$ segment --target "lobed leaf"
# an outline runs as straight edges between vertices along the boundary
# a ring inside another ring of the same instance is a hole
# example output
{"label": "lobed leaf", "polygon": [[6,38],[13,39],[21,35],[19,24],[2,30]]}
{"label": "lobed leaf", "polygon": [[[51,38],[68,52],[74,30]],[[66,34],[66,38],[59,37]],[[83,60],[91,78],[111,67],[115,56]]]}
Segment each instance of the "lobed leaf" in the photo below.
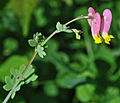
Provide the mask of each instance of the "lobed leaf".
{"label": "lobed leaf", "polygon": [[5,76],[9,76],[10,74],[10,68],[19,68],[21,64],[27,64],[28,62],[27,58],[24,56],[17,55],[13,55],[13,56],[8,58],[4,63],[0,65],[0,81],[3,82],[4,82],[5,78]]}
{"label": "lobed leaf", "polygon": [[57,22],[56,27],[56,28],[58,31],[62,31],[63,26],[61,26],[63,25],[59,23],[61,22]]}
{"label": "lobed leaf", "polygon": [[37,49],[38,55],[42,58],[47,55],[46,54],[44,51],[44,47],[42,47],[39,45],[38,44]]}
{"label": "lobed leaf", "polygon": [[25,82],[27,84],[31,82],[31,81],[35,81],[38,77],[37,75],[33,74],[32,76],[28,78]]}
{"label": "lobed leaf", "polygon": [[56,27],[57,30],[61,32],[62,31],[66,32],[70,32],[68,29],[67,31],[68,27],[64,25],[63,25],[59,22],[57,22]]}
{"label": "lobed leaf", "polygon": [[25,79],[29,77],[35,70],[31,64],[25,72],[23,76]]}
{"label": "lobed leaf", "polygon": [[[11,75],[10,76],[6,76],[5,79],[6,84],[2,87],[7,91],[10,91],[13,87],[15,83],[16,83],[18,79],[21,75],[23,72],[25,68],[25,66],[23,63],[19,68],[19,70],[12,68],[10,71]],[[25,84],[27,84],[31,82],[36,80],[38,76],[34,74],[35,69],[34,69],[32,65],[29,66],[29,67],[23,75],[24,79],[24,80],[20,82],[14,90],[11,96],[12,100],[13,99],[17,91],[19,91],[21,86]]]}
{"label": "lobed leaf", "polygon": [[16,81],[16,79],[14,77],[12,80],[11,76],[6,76],[5,79],[6,84],[2,87],[7,91],[10,91],[8,90],[12,89],[13,86]]}
{"label": "lobed leaf", "polygon": [[28,39],[28,42],[31,47],[35,47],[37,43],[36,42],[34,39],[30,39],[29,41]]}

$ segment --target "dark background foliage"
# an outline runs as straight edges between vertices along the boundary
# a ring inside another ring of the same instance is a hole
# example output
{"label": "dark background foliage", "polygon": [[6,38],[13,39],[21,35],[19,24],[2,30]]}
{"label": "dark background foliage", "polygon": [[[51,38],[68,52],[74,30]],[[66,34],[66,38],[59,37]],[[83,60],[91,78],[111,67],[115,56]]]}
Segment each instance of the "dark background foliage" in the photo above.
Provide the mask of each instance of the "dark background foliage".
{"label": "dark background foliage", "polygon": [[48,47],[45,51],[47,52],[47,56],[43,59],[37,56],[34,61],[33,65],[36,69],[35,73],[39,76],[37,80],[27,85],[22,86],[21,90],[17,93],[14,99],[9,101],[9,103],[120,103],[120,63],[119,65],[120,57],[120,1],[118,0],[56,0],[0,0],[0,63],[0,102],[2,102],[8,92],[7,92],[2,88],[5,83],[5,76],[10,74],[10,68],[18,68],[22,64],[27,64],[31,57],[33,52],[33,48],[29,47],[27,40],[31,38],[33,34],[37,32],[42,32],[46,38],[55,30],[55,26],[58,20],[63,24],[72,19],[80,15],[87,14],[87,9],[91,6],[98,12],[102,15],[103,10],[107,8],[112,11],[113,17],[111,28],[109,33],[115,36],[110,45],[107,45],[103,43],[99,45],[96,45],[91,35],[90,28],[88,24],[86,19],[80,20],[74,23],[70,24],[70,28],[74,28],[84,31],[81,35],[81,40],[76,40],[74,34],[61,33],[56,35],[47,43]]}

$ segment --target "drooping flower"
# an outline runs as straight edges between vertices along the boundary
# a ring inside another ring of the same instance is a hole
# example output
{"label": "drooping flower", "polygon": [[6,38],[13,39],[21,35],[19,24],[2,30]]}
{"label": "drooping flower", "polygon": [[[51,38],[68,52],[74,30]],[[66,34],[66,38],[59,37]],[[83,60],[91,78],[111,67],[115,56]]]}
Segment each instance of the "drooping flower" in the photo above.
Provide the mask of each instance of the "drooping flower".
{"label": "drooping flower", "polygon": [[88,12],[88,17],[89,15],[88,22],[91,27],[91,29],[92,35],[94,39],[96,44],[102,43],[102,40],[100,34],[99,35],[101,23],[101,18],[100,14],[96,12],[95,14],[95,10],[91,7],[89,7]]}
{"label": "drooping flower", "polygon": [[102,43],[102,36],[103,38],[105,42],[105,43],[110,44],[109,42],[112,40],[110,39],[115,37],[111,35],[108,35],[109,30],[111,25],[112,18],[112,14],[110,10],[109,9],[105,9],[103,13],[103,15],[102,19],[99,13],[95,13],[95,10],[91,7],[89,7],[88,10],[88,22],[91,28],[92,35],[94,39],[96,44]]}
{"label": "drooping flower", "polygon": [[94,39],[96,44],[102,43],[102,40],[100,34],[100,30],[101,22],[101,18],[100,14],[96,12],[94,15],[94,18],[91,22],[91,27],[92,35]]}
{"label": "drooping flower", "polygon": [[111,38],[115,38],[113,37],[115,36],[109,35],[108,34],[111,24],[112,18],[112,14],[110,10],[109,9],[106,9],[103,11],[103,15],[101,25],[101,34],[105,42],[105,43],[110,44],[109,42],[111,41]]}

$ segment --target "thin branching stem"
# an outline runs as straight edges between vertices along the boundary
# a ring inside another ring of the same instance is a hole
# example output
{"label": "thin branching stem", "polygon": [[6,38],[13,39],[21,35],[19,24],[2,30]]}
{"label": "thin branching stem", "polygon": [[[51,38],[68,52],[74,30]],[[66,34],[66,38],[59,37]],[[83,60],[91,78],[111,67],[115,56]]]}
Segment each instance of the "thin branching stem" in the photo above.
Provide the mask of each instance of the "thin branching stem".
{"label": "thin branching stem", "polygon": [[78,17],[74,19],[73,19],[68,22],[64,24],[66,26],[73,22],[83,18],[88,18],[88,16],[87,16],[82,15]]}
{"label": "thin branching stem", "polygon": [[21,75],[14,85],[13,87],[4,100],[3,103],[7,103],[7,102],[14,91],[15,89],[22,79],[22,75]]}
{"label": "thin branching stem", "polygon": [[37,52],[36,48],[35,50],[32,57],[31,58],[28,64],[24,70],[22,74],[23,76],[25,72],[26,71],[33,61],[37,53]]}
{"label": "thin branching stem", "polygon": [[[72,23],[73,22],[83,18],[88,18],[88,16],[86,15],[82,15],[76,18],[71,20],[64,24],[66,26]],[[47,42],[48,41],[57,33],[59,33],[59,31],[57,30],[55,30],[43,43],[40,45],[44,46]]]}
{"label": "thin branching stem", "polygon": [[45,41],[40,45],[43,46],[47,43],[48,39],[49,40],[57,33],[59,33],[58,29],[57,31],[56,29]]}
{"label": "thin branching stem", "polygon": [[31,64],[35,57],[37,53],[37,51],[35,50],[32,57],[31,58],[28,64],[19,78],[13,86],[13,87],[4,100],[3,103],[7,103],[7,102],[14,91],[17,86],[20,82],[22,79],[23,81],[23,76],[25,72]]}
{"label": "thin branching stem", "polygon": [[[31,58],[28,64],[19,78],[13,86],[13,87],[4,100],[3,103],[7,103],[7,102],[11,96],[17,86],[21,81],[22,79],[23,81],[23,76],[26,71],[33,61],[36,56],[37,52],[35,47],[35,50],[32,57]],[[41,45],[42,46],[44,46],[55,34],[60,33],[60,31],[56,30],[49,36],[48,37]],[[74,19],[73,19],[68,22],[64,24],[66,26],[73,22],[83,18],[88,18],[88,16],[84,16],[82,15],[78,17]]]}

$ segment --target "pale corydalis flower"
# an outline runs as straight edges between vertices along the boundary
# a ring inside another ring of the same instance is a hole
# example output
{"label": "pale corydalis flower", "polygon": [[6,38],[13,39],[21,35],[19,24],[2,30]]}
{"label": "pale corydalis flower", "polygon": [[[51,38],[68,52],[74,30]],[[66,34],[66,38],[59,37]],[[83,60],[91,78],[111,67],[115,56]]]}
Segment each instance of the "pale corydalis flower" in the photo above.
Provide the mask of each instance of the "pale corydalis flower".
{"label": "pale corydalis flower", "polygon": [[95,10],[91,7],[88,9],[89,15],[88,13],[89,19],[88,17],[88,22],[91,27],[91,29],[92,35],[94,39],[96,44],[102,43],[102,40],[100,34],[99,35],[101,23],[101,18],[100,14],[96,12],[95,14]]}
{"label": "pale corydalis flower", "polygon": [[109,35],[108,34],[111,24],[112,18],[112,14],[110,10],[109,9],[106,9],[103,11],[103,15],[101,25],[101,34],[105,42],[105,43],[110,44],[109,42],[111,41],[111,38],[115,38],[113,37],[115,36]]}
{"label": "pale corydalis flower", "polygon": [[96,44],[102,43],[102,41],[101,37],[99,33],[101,24],[101,17],[99,13],[95,13],[94,15],[94,19],[92,20],[91,27],[92,35],[94,39]]}
{"label": "pale corydalis flower", "polygon": [[[110,44],[109,42],[111,41],[111,38],[115,38],[111,35],[108,35],[108,34],[110,27],[112,18],[112,14],[110,10],[108,9],[104,10],[102,19],[100,15],[100,14],[96,12],[95,14],[95,10],[91,7],[89,7],[88,12],[88,17],[89,15],[88,22],[91,27],[91,29],[92,35],[94,39],[96,44],[102,43],[102,38],[101,37],[102,34],[103,40],[104,38],[105,43]],[[101,34],[100,36],[100,32]]]}

